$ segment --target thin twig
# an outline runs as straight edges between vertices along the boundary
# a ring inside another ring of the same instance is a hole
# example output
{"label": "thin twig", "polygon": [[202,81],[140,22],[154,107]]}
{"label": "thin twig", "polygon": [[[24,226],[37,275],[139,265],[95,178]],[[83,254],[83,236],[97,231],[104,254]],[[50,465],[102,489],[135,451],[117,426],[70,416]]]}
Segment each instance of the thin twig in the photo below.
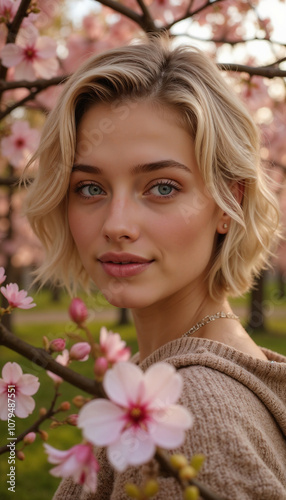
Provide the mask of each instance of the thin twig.
{"label": "thin twig", "polygon": [[[50,407],[45,414],[45,415],[40,416],[32,425],[16,437],[13,441],[16,444],[22,441],[27,434],[31,432],[38,432],[39,430],[40,425],[46,420],[58,413],[58,410],[54,410],[55,405],[56,401],[60,394],[58,392],[56,388],[55,393],[53,399],[51,403]],[[8,445],[3,445],[5,446],[0,447],[0,455],[4,453],[9,451],[9,449]]]}

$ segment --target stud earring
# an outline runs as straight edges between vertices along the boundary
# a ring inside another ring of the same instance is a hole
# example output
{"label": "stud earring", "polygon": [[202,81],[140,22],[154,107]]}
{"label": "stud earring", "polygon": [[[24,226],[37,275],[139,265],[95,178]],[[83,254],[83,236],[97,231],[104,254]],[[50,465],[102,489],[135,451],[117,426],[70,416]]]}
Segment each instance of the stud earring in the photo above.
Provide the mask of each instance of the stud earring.
{"label": "stud earring", "polygon": [[227,223],[224,223],[223,226],[224,229],[227,229],[228,226]]}

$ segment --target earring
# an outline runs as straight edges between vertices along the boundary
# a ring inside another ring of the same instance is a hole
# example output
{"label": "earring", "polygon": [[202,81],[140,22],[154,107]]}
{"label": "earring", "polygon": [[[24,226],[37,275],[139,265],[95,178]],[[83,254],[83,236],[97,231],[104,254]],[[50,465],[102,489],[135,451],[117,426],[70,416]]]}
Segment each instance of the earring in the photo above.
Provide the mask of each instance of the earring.
{"label": "earring", "polygon": [[223,226],[224,229],[227,229],[228,226],[227,223],[224,223]]}

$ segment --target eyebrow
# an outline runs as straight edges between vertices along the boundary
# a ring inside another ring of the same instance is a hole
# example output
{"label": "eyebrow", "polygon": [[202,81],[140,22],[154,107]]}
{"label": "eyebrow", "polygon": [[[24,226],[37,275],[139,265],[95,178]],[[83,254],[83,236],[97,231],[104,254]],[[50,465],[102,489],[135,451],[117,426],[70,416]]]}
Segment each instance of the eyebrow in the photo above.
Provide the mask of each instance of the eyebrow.
{"label": "eyebrow", "polygon": [[[166,159],[168,160],[163,160],[149,163],[139,164],[133,167],[131,171],[132,175],[137,175],[143,173],[147,173],[166,168],[176,168],[181,169],[189,173],[192,173],[190,169],[185,165],[177,161],[170,159]],[[96,174],[100,175],[104,173],[99,167],[83,164],[79,164],[75,163],[72,168],[72,172],[76,172],[79,171],[87,173]]]}

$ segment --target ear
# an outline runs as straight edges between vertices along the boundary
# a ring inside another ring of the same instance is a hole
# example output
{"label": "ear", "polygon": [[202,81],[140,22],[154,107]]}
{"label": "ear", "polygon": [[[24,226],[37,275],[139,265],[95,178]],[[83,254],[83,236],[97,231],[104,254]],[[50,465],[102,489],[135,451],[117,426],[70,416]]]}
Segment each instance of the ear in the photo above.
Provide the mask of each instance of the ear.
{"label": "ear", "polygon": [[[245,182],[242,181],[238,182],[233,182],[230,189],[237,202],[241,205],[243,200],[244,192],[244,183]],[[217,232],[220,234],[226,234],[228,231],[231,221],[231,217],[225,212],[223,212],[218,222],[217,227]]]}

